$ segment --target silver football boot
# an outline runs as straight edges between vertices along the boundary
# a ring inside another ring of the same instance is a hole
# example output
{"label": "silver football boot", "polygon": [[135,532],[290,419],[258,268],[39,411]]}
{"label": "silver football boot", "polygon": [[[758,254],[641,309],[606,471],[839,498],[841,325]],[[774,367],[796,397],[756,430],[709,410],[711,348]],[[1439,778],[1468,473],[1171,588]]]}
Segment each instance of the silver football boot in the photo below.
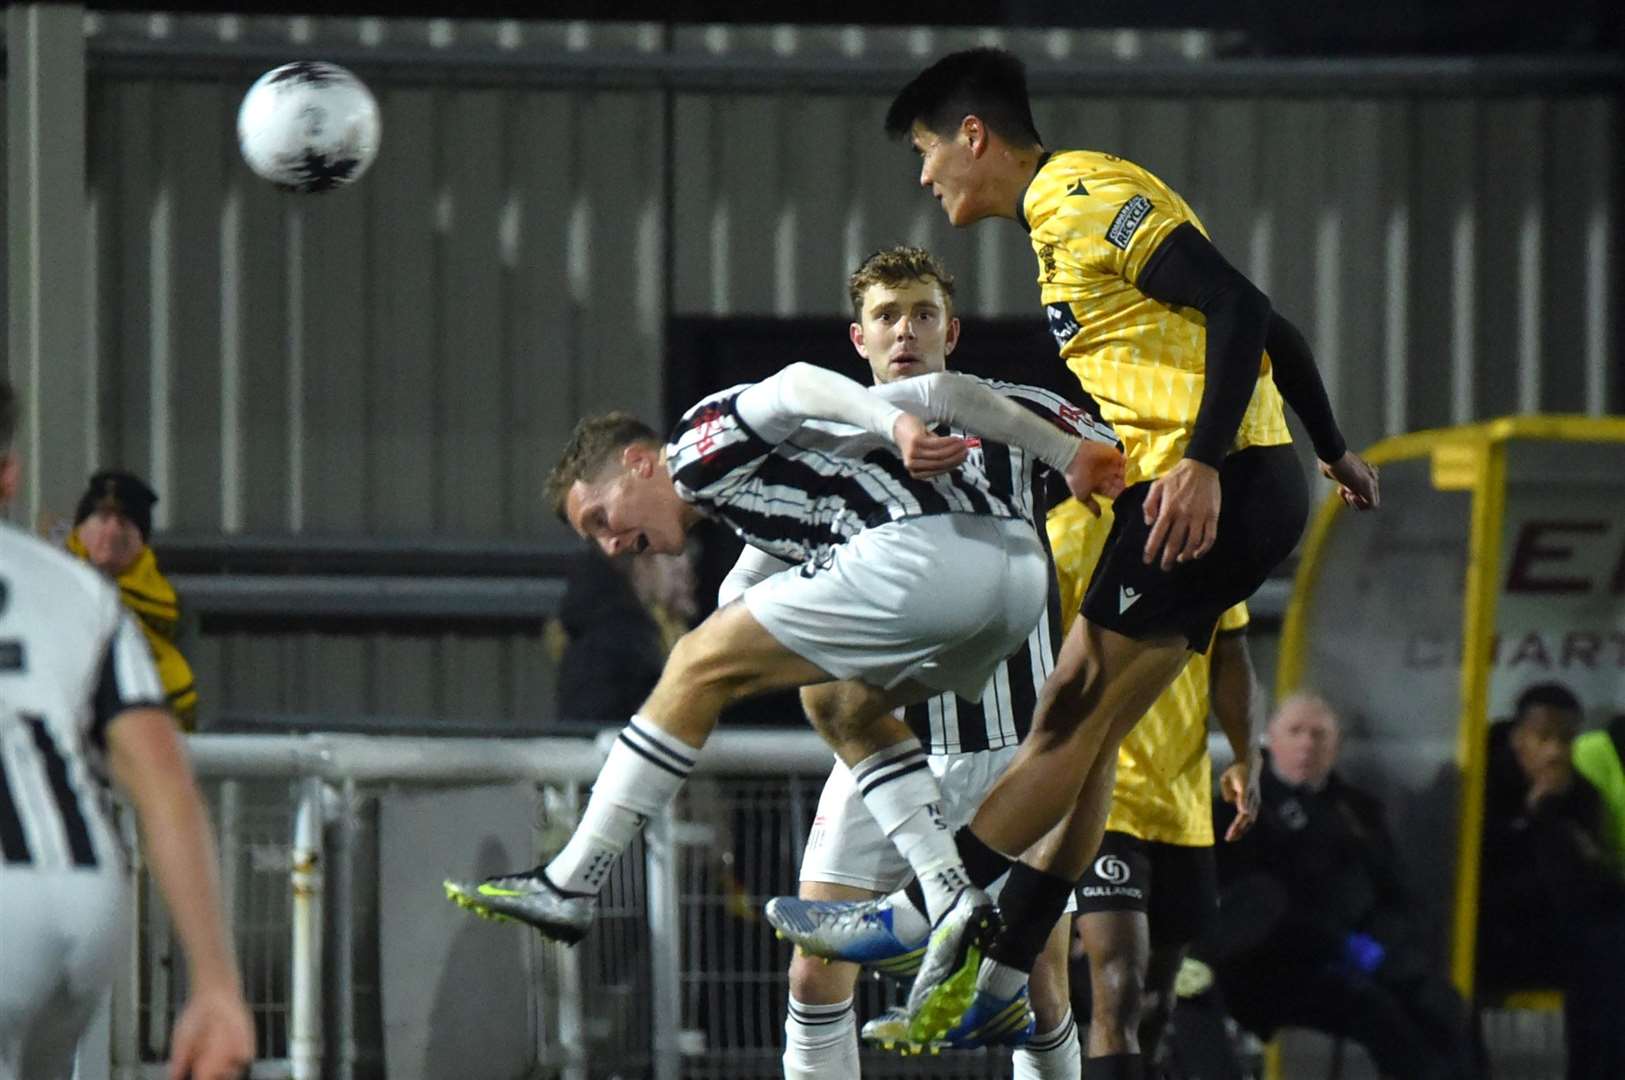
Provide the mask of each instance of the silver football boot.
{"label": "silver football boot", "polygon": [[549,882],[540,866],[530,871],[514,874],[493,876],[475,885],[446,880],[442,883],[447,897],[458,905],[484,918],[522,922],[533,927],[551,940],[573,945],[585,936],[595,917],[597,897],[565,893]]}

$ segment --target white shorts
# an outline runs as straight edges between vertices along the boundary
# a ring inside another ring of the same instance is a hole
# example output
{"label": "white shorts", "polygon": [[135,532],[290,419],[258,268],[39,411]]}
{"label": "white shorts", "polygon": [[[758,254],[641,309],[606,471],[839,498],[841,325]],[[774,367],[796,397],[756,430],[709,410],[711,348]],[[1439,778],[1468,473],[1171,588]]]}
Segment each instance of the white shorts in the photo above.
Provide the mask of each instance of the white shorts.
{"label": "white shorts", "polygon": [[0,870],[0,970],[0,1080],[68,1080],[73,1075],[75,1048],[113,978],[119,951],[128,941],[126,889],[121,874],[114,872],[26,870]]}
{"label": "white shorts", "polygon": [[[800,871],[800,880],[846,885],[882,894],[893,892],[914,878],[911,868],[865,807],[848,767],[837,760],[824,786],[806,845]],[[969,823],[981,802],[1014,758],[1017,747],[928,756],[928,763],[942,790],[945,821],[953,831]],[[1068,900],[1066,911],[1076,910],[1075,895]],[[1003,878],[990,891],[996,896]]]}
{"label": "white shorts", "polygon": [[828,566],[805,565],[772,576],[750,587],[742,597],[749,611],[779,643],[838,679],[856,679],[887,690],[909,679],[974,700],[979,698],[996,668],[1027,638],[1043,613],[1052,568],[1035,533],[1024,521],[965,514],[943,514],[903,519],[863,531],[836,550]]}

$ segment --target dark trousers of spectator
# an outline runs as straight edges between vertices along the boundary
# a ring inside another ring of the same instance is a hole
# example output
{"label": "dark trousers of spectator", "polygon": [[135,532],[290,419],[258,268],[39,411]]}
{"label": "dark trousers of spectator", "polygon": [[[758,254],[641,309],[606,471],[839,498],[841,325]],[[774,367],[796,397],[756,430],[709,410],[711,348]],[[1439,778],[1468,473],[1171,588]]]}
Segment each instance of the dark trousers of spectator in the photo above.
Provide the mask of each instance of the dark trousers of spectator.
{"label": "dark trousers of spectator", "polygon": [[1615,918],[1585,920],[1582,916],[1565,925],[1526,927],[1524,933],[1499,940],[1492,954],[1480,956],[1480,985],[1504,991],[1555,987],[1563,992],[1568,1080],[1591,1080],[1602,1077],[1625,1077],[1625,914]]}
{"label": "dark trousers of spectator", "polygon": [[1266,1039],[1279,1027],[1301,1027],[1351,1039],[1363,1047],[1384,1076],[1436,1080],[1464,1080],[1477,1075],[1467,1013],[1459,996],[1447,981],[1435,976],[1419,976],[1397,983],[1321,968],[1311,968],[1287,963],[1270,965],[1267,970],[1223,974],[1220,984],[1233,1016],[1243,1025]]}

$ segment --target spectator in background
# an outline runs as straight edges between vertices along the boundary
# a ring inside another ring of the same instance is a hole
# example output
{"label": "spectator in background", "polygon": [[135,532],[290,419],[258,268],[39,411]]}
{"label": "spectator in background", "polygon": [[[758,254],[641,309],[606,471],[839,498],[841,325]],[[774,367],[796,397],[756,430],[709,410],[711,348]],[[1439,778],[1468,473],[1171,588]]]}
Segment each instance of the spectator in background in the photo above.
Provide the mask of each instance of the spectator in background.
{"label": "spectator in background", "polygon": [[[1220,915],[1202,950],[1214,963],[1222,993],[1236,1020],[1264,1038],[1284,1026],[1306,1027],[1349,1038],[1363,1045],[1385,1077],[1452,1078],[1473,1075],[1473,1052],[1465,1008],[1448,981],[1432,971],[1413,901],[1408,897],[1380,803],[1343,780],[1334,769],[1340,744],[1339,720],[1325,701],[1308,694],[1285,700],[1270,722],[1257,823],[1241,840],[1217,847],[1221,895]],[[1235,809],[1217,804],[1215,831],[1227,830]]]}
{"label": "spectator in background", "polygon": [[74,527],[67,537],[68,550],[116,582],[125,608],[134,614],[152,652],[169,707],[185,731],[195,730],[197,695],[192,669],[175,644],[181,612],[175,591],[159,569],[155,554],[148,545],[152,524],[152,508],[159,496],[140,478],[127,471],[109,469],[94,473],[75,510]]}
{"label": "spectator in background", "polygon": [[1616,867],[1625,872],[1625,713],[1615,716],[1607,728],[1585,733],[1576,738],[1572,755],[1575,768],[1601,795],[1607,818],[1606,837],[1609,841]]}
{"label": "spectator in background", "polygon": [[1519,697],[1514,717],[1490,728],[1482,855],[1478,944],[1479,985],[1493,991],[1554,987],[1564,991],[1568,1069],[1570,1080],[1625,1076],[1625,902],[1625,886],[1607,848],[1604,804],[1596,789],[1573,768],[1573,745],[1581,720],[1581,705],[1571,691],[1555,682],[1532,686]]}
{"label": "spectator in background", "polygon": [[563,720],[620,724],[648,697],[659,677],[672,644],[688,630],[695,613],[694,576],[689,555],[642,554],[612,560],[594,548],[583,551],[568,578],[557,621],[549,626],[549,646],[559,664],[557,711]]}

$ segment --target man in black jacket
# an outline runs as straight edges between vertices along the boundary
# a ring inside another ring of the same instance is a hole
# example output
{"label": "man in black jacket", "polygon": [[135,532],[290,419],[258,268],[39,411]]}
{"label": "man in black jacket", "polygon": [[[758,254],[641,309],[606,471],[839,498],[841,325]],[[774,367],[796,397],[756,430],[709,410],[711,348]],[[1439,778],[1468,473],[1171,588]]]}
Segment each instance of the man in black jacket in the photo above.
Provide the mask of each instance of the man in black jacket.
{"label": "man in black jacket", "polygon": [[[1257,824],[1241,841],[1218,848],[1222,911],[1205,950],[1214,963],[1224,997],[1237,1021],[1264,1037],[1283,1026],[1307,1027],[1347,1037],[1363,1045],[1385,1077],[1450,1078],[1473,1075],[1471,1042],[1463,1003],[1448,982],[1431,969],[1379,802],[1344,781],[1333,771],[1340,739],[1337,717],[1323,700],[1303,694],[1286,700],[1271,720]],[[1224,829],[1234,809],[1219,803],[1215,829]]]}
{"label": "man in black jacket", "polygon": [[1557,683],[1542,683],[1523,691],[1512,719],[1491,726],[1481,867],[1478,964],[1480,987],[1501,991],[1556,986],[1564,991],[1569,1078],[1625,1077],[1625,1025],[1621,1024],[1621,1003],[1625,1001],[1625,884],[1608,855],[1603,802],[1597,790],[1573,768],[1571,749],[1582,717],[1575,694]]}

